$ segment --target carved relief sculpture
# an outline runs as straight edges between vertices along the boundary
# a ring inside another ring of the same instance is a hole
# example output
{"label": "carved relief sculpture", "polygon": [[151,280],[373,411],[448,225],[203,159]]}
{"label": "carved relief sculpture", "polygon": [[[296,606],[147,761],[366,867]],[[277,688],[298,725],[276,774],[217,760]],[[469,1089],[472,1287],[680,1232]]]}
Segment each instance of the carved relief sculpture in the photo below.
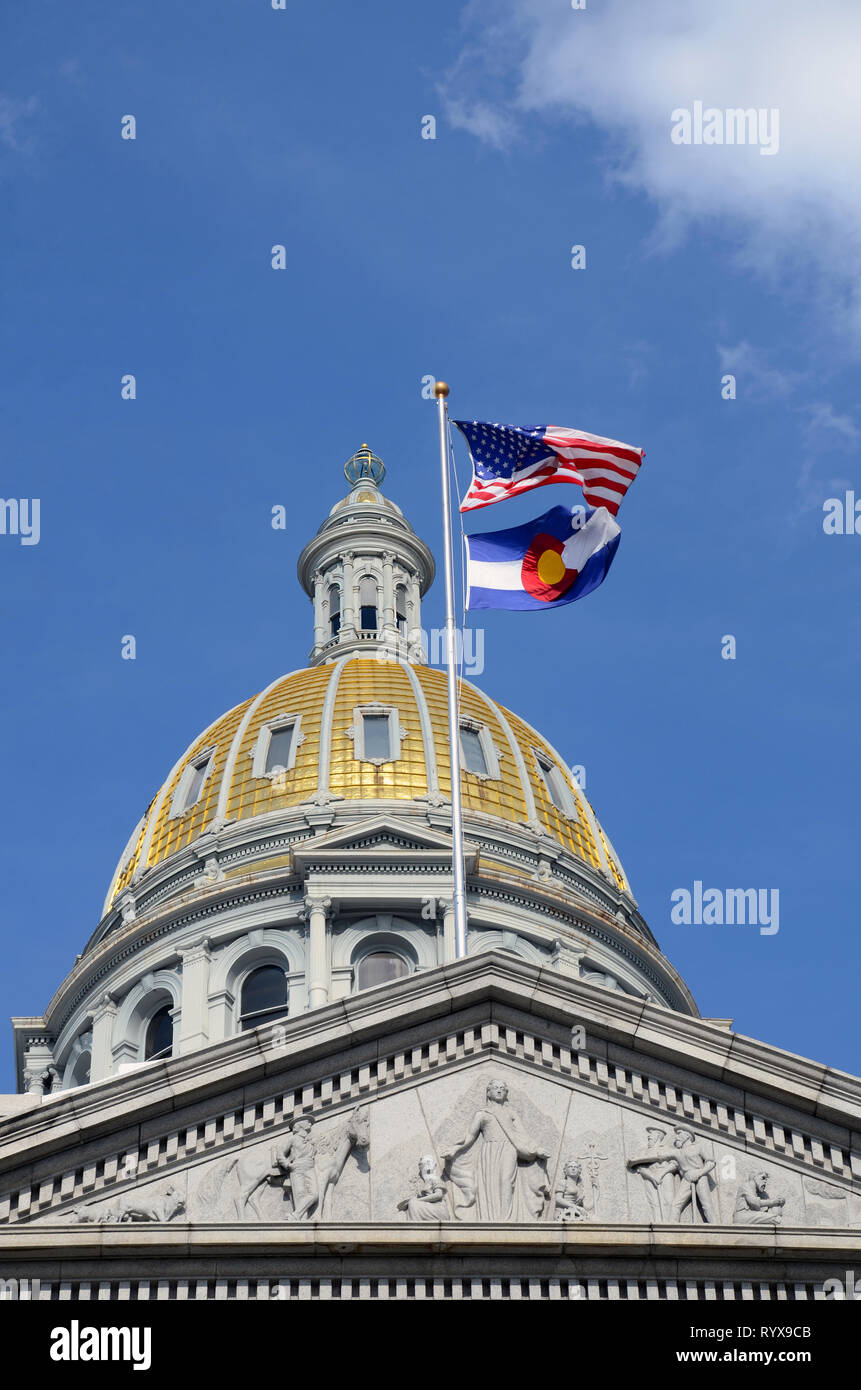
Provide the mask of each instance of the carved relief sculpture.
{"label": "carved relief sculpture", "polygon": [[537,1147],[523,1130],[520,1120],[509,1104],[507,1084],[493,1079],[487,1086],[485,1107],[476,1112],[464,1137],[443,1153],[445,1171],[460,1194],[461,1201],[455,1200],[455,1214],[459,1219],[492,1222],[533,1221],[540,1219],[550,1193],[546,1168],[548,1154]]}
{"label": "carved relief sculpture", "polygon": [[359,1106],[348,1115],[339,1130],[319,1145],[310,1138],[313,1122],[309,1116],[301,1116],[294,1120],[287,1138],[282,1144],[273,1146],[268,1156],[257,1150],[236,1154],[224,1172],[224,1179],[234,1172],[240,1188],[234,1202],[237,1217],[242,1219],[249,1211],[259,1219],[263,1219],[254,1195],[266,1185],[281,1185],[293,1201],[288,1220],[326,1219],[329,1194],[340,1178],[352,1149],[367,1150],[370,1142],[367,1106]]}
{"label": "carved relief sculpture", "polygon": [[438,1172],[436,1159],[431,1155],[426,1155],[419,1160],[418,1171],[418,1180],[414,1179],[415,1192],[410,1196],[397,1204],[397,1209],[405,1214],[405,1219],[416,1222],[434,1222],[450,1220],[451,1214],[445,1185]]}
{"label": "carved relief sculpture", "polygon": [[666,1128],[649,1125],[646,1129],[647,1143],[646,1150],[629,1158],[626,1165],[629,1170],[638,1172],[643,1181],[646,1198],[652,1222],[662,1222],[671,1220],[676,1185],[674,1176],[677,1170],[675,1160],[656,1153],[663,1150],[667,1134]]}
{"label": "carved relief sculpture", "polygon": [[716,1163],[696,1140],[692,1131],[681,1127],[675,1127],[676,1136],[673,1147],[676,1157],[678,1179],[677,1188],[672,1210],[672,1221],[680,1222],[686,1210],[691,1208],[691,1220],[696,1221],[698,1212],[704,1223],[714,1224],[717,1220],[712,1198],[713,1174]]}
{"label": "carved relief sculpture", "polygon": [[562,1176],[558,1181],[554,1196],[554,1217],[557,1222],[567,1223],[588,1220],[591,1215],[586,1205],[586,1197],[582,1174],[582,1165],[577,1160],[569,1160],[564,1164]]}
{"label": "carved relief sculpture", "polygon": [[320,1196],[316,1167],[317,1146],[310,1138],[314,1120],[309,1116],[300,1116],[294,1123],[286,1141],[273,1149],[274,1164],[283,1176],[283,1185],[285,1193],[289,1192],[292,1199],[292,1210],[289,1219],[296,1221],[304,1220],[318,1205]]}
{"label": "carved relief sculpture", "polygon": [[703,1146],[697,1142],[694,1133],[686,1128],[677,1125],[674,1130],[676,1136],[671,1148],[653,1141],[647,1152],[629,1159],[627,1165],[630,1170],[646,1166],[657,1176],[656,1165],[667,1164],[667,1172],[675,1175],[675,1185],[668,1214],[666,1211],[666,1188],[661,1189],[662,1209],[666,1214],[658,1219],[681,1222],[686,1211],[690,1209],[692,1222],[699,1218],[705,1223],[714,1224],[717,1219],[712,1194],[715,1163]]}
{"label": "carved relief sculpture", "polygon": [[592,1220],[601,1220],[600,1205],[601,1207],[600,1166],[608,1156],[600,1152],[597,1139],[592,1134],[586,1134],[579,1140],[584,1152],[576,1156],[576,1161],[580,1162],[588,1180],[589,1197],[584,1202]]}
{"label": "carved relief sculpture", "polygon": [[772,1196],[768,1190],[769,1175],[765,1170],[752,1172],[749,1178],[740,1184],[737,1192],[733,1220],[734,1224],[755,1225],[778,1225],[783,1219],[783,1209],[786,1200],[784,1196]]}
{"label": "carved relief sculpture", "polygon": [[810,1224],[816,1225],[837,1226],[846,1225],[848,1218],[848,1207],[847,1192],[836,1188],[813,1177],[805,1176],[803,1180],[806,1213]]}
{"label": "carved relief sculpture", "polygon": [[69,1213],[69,1220],[78,1223],[96,1222],[113,1224],[139,1222],[166,1223],[185,1211],[185,1200],[171,1183],[163,1194],[131,1193],[122,1194],[111,1200],[87,1203],[83,1208],[73,1208]]}

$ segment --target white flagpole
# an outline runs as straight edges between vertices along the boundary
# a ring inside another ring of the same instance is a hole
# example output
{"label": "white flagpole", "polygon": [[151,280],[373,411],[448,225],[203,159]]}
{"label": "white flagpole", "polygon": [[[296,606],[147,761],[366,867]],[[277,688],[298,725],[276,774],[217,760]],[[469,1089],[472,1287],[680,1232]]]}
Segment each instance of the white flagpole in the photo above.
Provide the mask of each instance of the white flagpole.
{"label": "white flagpole", "polygon": [[449,735],[451,754],[451,782],[453,861],[453,902],[455,922],[455,952],[458,959],[467,955],[467,927],[459,734],[454,603],[454,576],[451,503],[449,477],[450,445],[446,401],[450,389],[444,381],[436,381],[434,388],[438,411],[443,515],[446,616],[446,639]]}

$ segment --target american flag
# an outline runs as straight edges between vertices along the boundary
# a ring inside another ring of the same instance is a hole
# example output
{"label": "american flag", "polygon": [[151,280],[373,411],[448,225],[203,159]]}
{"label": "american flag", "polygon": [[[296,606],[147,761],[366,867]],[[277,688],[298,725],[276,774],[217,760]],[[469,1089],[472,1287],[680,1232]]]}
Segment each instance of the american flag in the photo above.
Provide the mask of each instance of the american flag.
{"label": "american flag", "polygon": [[614,517],[644,458],[644,450],[610,439],[571,429],[549,426],[522,427],[475,421],[454,421],[466,439],[473,463],[474,477],[460,508],[462,512],[483,507],[544,485],[569,482],[580,486],[587,502],[594,507],[605,507]]}

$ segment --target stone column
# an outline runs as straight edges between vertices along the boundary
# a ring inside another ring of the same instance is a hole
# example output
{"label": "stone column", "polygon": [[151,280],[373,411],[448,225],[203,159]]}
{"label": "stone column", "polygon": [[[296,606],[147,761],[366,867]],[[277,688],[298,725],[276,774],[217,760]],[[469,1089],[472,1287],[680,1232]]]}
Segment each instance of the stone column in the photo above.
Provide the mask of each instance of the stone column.
{"label": "stone column", "polygon": [[354,552],[345,552],[342,557],[342,563],[343,575],[341,601],[341,632],[354,636],[356,631],[355,616],[355,601],[353,564]]}
{"label": "stone column", "polygon": [[324,612],[324,579],[320,570],[314,572],[313,580],[314,588],[313,594],[314,616],[314,655],[316,656],[325,644],[328,636],[326,626]]}
{"label": "stone column", "polygon": [[421,604],[420,587],[418,578],[413,577],[408,580],[407,586],[407,621],[408,627],[417,627],[421,625]]}
{"label": "stone column", "polygon": [[383,587],[383,615],[382,628],[386,631],[395,630],[394,591],[393,578],[393,566],[394,556],[393,552],[385,551],[382,557]]}
{"label": "stone column", "polygon": [[115,1022],[117,1014],[117,1006],[111,995],[105,994],[91,1012],[92,1025],[91,1082],[99,1081],[113,1075],[114,1069],[113,1047]]}
{"label": "stone column", "polygon": [[58,1074],[53,1064],[53,1055],[51,1047],[43,1036],[29,1040],[23,1056],[24,1066],[24,1082],[26,1093],[41,1098],[46,1092],[59,1090]]}
{"label": "stone column", "polygon": [[326,1005],[329,997],[329,981],[327,928],[331,899],[322,896],[310,895],[305,899],[305,912],[308,923],[308,933],[306,959],[306,981],[308,1008],[312,1009]]}
{"label": "stone column", "polygon": [[443,962],[447,964],[456,961],[455,919],[454,904],[452,899],[441,899],[438,906],[443,912]]}
{"label": "stone column", "polygon": [[551,967],[562,973],[576,979],[581,978],[581,961],[585,953],[583,949],[576,944],[571,944],[557,939],[552,942],[551,955]]}
{"label": "stone column", "polygon": [[208,1043],[209,1008],[208,989],[210,960],[209,941],[205,938],[193,946],[178,952],[182,961],[182,1002],[177,1052],[181,1054],[197,1050]]}
{"label": "stone column", "polygon": [[421,627],[421,611],[420,588],[418,578],[412,577],[407,581],[407,631],[410,650],[408,659],[415,664],[425,664],[430,658],[430,636],[425,640]]}

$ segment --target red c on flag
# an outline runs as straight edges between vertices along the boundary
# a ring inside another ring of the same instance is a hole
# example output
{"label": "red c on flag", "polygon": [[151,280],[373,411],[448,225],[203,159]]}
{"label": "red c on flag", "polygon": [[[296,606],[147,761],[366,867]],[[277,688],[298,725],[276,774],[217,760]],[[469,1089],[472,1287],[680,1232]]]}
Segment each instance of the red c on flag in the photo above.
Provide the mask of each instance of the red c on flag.
{"label": "red c on flag", "polygon": [[562,557],[564,543],[554,536],[547,534],[540,534],[534,537],[523,559],[521,574],[524,589],[536,597],[550,603],[565,593],[577,579],[579,570],[567,568]]}

